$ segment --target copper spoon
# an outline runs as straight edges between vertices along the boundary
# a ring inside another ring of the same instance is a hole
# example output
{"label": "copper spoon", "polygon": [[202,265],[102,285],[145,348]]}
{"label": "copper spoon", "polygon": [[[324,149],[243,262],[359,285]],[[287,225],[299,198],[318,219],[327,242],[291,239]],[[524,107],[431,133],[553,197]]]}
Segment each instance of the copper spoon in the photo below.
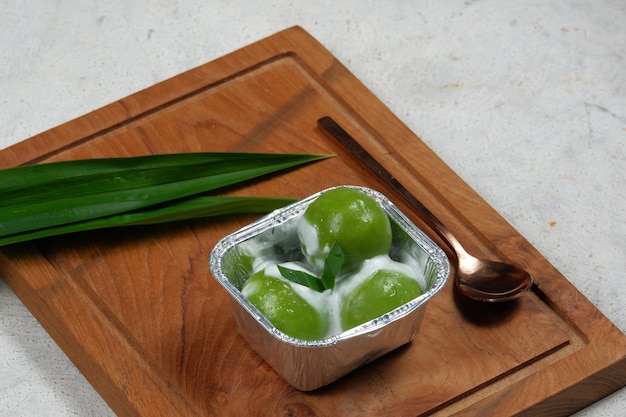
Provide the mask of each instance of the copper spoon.
{"label": "copper spoon", "polygon": [[459,291],[466,296],[474,300],[486,302],[499,302],[512,300],[518,298],[531,287],[533,280],[529,273],[522,269],[511,264],[483,259],[479,259],[469,254],[448,228],[417,199],[336,122],[327,116],[318,120],[318,124],[323,130],[340,143],[368,168],[375,173],[390,186],[413,208],[423,221],[429,225],[448,245],[456,254],[457,262],[455,283]]}

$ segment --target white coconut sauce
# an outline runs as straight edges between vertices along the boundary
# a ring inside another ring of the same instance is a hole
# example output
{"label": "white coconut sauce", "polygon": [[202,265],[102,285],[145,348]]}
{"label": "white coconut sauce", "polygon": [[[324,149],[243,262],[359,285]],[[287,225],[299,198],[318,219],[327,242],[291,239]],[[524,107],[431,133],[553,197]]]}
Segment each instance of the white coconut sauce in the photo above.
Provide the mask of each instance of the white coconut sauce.
{"label": "white coconut sauce", "polygon": [[314,226],[303,217],[300,220],[297,231],[298,237],[301,243],[302,249],[306,257],[315,263],[314,268],[323,269],[323,260],[314,258],[312,254],[323,253],[326,255],[330,252],[330,247],[319,248],[319,243],[318,232],[315,226]]}

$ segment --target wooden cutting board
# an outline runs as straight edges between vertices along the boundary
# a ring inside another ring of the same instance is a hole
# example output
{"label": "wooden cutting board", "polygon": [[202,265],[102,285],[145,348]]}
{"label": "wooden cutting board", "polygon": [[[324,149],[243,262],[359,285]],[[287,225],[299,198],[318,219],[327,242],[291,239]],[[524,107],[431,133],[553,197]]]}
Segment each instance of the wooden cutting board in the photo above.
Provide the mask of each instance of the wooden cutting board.
{"label": "wooden cutting board", "polygon": [[567,415],[626,385],[626,337],[566,280],[552,265],[431,151],[319,43],[296,26],[36,136],[0,152],[0,167],[78,158],[195,151],[245,151],[334,153],[338,156],[281,175],[228,190],[229,194],[303,197],[330,186],[342,184],[364,185],[382,191],[420,224],[396,195],[315,126],[319,117],[331,115],[455,232],[473,253],[512,261],[526,268],[536,279],[536,288],[517,302],[504,305],[478,305],[459,297],[450,285],[430,303],[420,334],[410,344],[324,388],[304,394],[291,388],[249,348],[236,330],[227,293],[210,276],[207,259],[216,240],[255,219],[247,216],[75,234],[0,249],[0,274],[113,409],[120,416],[276,416]]}

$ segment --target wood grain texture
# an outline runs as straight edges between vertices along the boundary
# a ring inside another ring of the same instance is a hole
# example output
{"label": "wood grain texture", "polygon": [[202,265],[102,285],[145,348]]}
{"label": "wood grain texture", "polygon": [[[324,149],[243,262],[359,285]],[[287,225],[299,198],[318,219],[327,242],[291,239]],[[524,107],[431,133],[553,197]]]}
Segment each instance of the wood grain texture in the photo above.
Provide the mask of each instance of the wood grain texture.
{"label": "wood grain texture", "polygon": [[236,330],[228,295],[210,276],[207,258],[216,240],[255,219],[247,216],[82,233],[3,248],[0,252],[0,274],[115,411],[122,416],[239,416],[446,415],[475,416],[533,415],[556,416],[569,414],[626,385],[626,338],[513,228],[486,203],[311,36],[296,26],[41,134],[0,152],[0,167],[77,158],[197,151],[242,151],[336,153],[337,157],[274,177],[224,191],[234,195],[273,195],[301,197],[338,184],[364,185],[384,192],[419,225],[420,222],[394,194],[315,127],[317,119],[330,114],[456,233],[471,252],[518,263],[534,275],[537,285],[533,292],[507,305],[478,305],[458,296],[450,284],[429,306],[421,331],[413,342],[330,385],[310,393],[295,391],[251,350]]}

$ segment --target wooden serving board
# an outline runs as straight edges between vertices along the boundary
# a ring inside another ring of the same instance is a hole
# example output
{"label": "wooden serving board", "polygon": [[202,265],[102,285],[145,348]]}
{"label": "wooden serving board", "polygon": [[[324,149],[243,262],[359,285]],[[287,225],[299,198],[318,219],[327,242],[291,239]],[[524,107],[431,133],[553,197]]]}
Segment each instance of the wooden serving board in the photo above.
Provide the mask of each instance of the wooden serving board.
{"label": "wooden serving board", "polygon": [[589,303],[553,266],[449,168],[316,40],[296,26],[41,134],[0,152],[0,167],[81,158],[195,151],[254,151],[303,153],[334,153],[338,156],[274,177],[227,190],[229,194],[302,197],[338,184],[364,185],[384,192],[419,224],[397,196],[315,126],[318,118],[331,115],[455,232],[473,253],[507,259],[524,267],[536,278],[536,288],[517,302],[504,305],[480,305],[464,300],[449,286],[430,303],[420,332],[412,343],[322,389],[307,393],[294,390],[253,352],[236,330],[227,293],[211,278],[207,259],[216,240],[255,219],[254,215],[75,234],[0,249],[0,274],[109,404],[120,416],[276,416],[567,415],[626,385],[626,337]]}

